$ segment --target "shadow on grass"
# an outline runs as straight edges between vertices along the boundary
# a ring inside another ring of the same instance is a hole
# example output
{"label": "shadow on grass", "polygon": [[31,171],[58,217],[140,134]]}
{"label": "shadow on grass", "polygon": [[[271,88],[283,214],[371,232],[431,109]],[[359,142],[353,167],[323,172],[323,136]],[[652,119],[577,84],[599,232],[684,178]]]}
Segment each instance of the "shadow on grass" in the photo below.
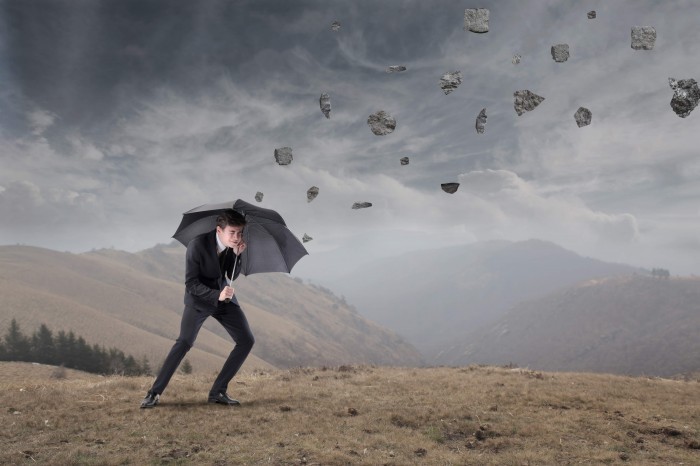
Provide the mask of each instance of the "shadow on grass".
{"label": "shadow on grass", "polygon": [[241,404],[232,406],[218,403],[209,403],[206,398],[200,399],[191,399],[180,401],[160,401],[157,406],[153,408],[143,409],[143,411],[147,411],[155,409],[189,409],[207,407],[214,409],[249,409],[269,407],[280,407],[292,404],[296,405],[301,404],[318,402],[314,397],[308,396],[303,398],[295,397],[283,398],[279,397],[260,399],[255,399],[248,401],[240,399]]}

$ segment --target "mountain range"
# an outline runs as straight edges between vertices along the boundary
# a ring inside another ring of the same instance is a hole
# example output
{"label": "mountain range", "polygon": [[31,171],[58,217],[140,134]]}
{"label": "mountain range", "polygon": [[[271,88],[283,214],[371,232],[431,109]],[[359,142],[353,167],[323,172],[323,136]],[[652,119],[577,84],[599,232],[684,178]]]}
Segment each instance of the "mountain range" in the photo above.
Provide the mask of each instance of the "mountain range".
{"label": "mountain range", "polygon": [[429,363],[436,362],[435,357],[446,349],[446,345],[484,326],[495,322],[516,304],[586,280],[605,277],[630,275],[640,270],[624,264],[615,264],[580,256],[553,243],[539,240],[529,240],[520,242],[492,241],[421,251],[375,261],[336,278],[323,282],[326,286],[343,295],[366,316],[386,327],[398,332],[425,354]]}
{"label": "mountain range", "polygon": [[[700,278],[652,274],[644,269],[583,257],[547,241],[533,240],[518,242],[494,241],[422,251],[371,261],[352,271],[329,270],[325,280],[294,278],[285,274],[258,274],[239,278],[234,286],[256,336],[256,345],[246,367],[287,367],[353,364],[400,365],[404,366],[489,364],[526,366],[538,370],[606,372],[665,376],[700,372],[700,350],[695,337],[700,331]],[[55,329],[71,329],[89,341],[117,347],[140,358],[144,354],[156,368],[177,336],[182,305],[185,248],[175,242],[134,253],[109,249],[73,254],[22,246],[0,247],[0,325],[6,326],[13,317],[29,332],[43,322]],[[198,370],[217,371],[233,344],[217,322],[207,322],[188,357]]]}
{"label": "mountain range", "polygon": [[512,364],[533,369],[553,371],[600,372],[634,375],[672,376],[697,372],[700,365],[700,278],[678,277],[667,279],[638,275],[587,281],[519,304],[511,309],[495,323],[469,335],[444,352],[438,359],[442,363],[450,365],[466,365],[477,362],[487,364]]}

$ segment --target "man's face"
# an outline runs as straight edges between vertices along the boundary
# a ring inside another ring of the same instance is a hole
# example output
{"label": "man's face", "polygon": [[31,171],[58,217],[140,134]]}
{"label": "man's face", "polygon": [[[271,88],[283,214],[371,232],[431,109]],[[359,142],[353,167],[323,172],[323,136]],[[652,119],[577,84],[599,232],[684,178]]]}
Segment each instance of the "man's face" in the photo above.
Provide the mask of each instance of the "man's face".
{"label": "man's face", "polygon": [[217,226],[216,230],[220,240],[226,247],[236,248],[242,241],[243,226],[234,226],[228,225],[223,229]]}

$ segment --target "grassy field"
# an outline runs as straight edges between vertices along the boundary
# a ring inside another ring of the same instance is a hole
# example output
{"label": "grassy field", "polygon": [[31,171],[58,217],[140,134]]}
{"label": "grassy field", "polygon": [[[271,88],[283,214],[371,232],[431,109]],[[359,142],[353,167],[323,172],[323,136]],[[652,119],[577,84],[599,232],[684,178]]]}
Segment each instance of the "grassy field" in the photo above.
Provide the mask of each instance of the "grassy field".
{"label": "grassy field", "polygon": [[427,368],[420,369],[353,366],[251,372],[235,378],[229,393],[243,402],[241,408],[206,404],[206,395],[214,375],[176,375],[157,408],[142,411],[138,406],[152,378],[101,377],[69,371],[56,379],[56,368],[17,363],[0,363],[1,419],[0,464],[187,464],[236,465],[240,464],[315,465],[364,464],[368,465],[449,464],[549,465],[562,464],[700,464],[700,382],[573,373],[546,373],[499,367]]}

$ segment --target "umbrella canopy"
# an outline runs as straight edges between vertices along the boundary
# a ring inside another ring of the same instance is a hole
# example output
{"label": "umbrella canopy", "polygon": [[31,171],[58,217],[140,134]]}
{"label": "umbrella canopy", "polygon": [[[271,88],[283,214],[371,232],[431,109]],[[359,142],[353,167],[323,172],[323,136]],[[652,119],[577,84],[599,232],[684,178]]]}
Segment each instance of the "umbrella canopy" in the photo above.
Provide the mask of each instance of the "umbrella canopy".
{"label": "umbrella canopy", "polygon": [[182,220],[173,237],[186,246],[196,236],[212,231],[216,228],[216,218],[223,211],[227,209],[233,209],[245,217],[247,224],[243,231],[243,238],[246,243],[246,248],[242,254],[242,264],[241,273],[245,275],[268,272],[282,272],[289,273],[298,260],[308,253],[300,241],[287,227],[283,219],[276,211],[256,206],[239,199],[239,200],[215,204],[206,204],[195,208],[183,214]]}

